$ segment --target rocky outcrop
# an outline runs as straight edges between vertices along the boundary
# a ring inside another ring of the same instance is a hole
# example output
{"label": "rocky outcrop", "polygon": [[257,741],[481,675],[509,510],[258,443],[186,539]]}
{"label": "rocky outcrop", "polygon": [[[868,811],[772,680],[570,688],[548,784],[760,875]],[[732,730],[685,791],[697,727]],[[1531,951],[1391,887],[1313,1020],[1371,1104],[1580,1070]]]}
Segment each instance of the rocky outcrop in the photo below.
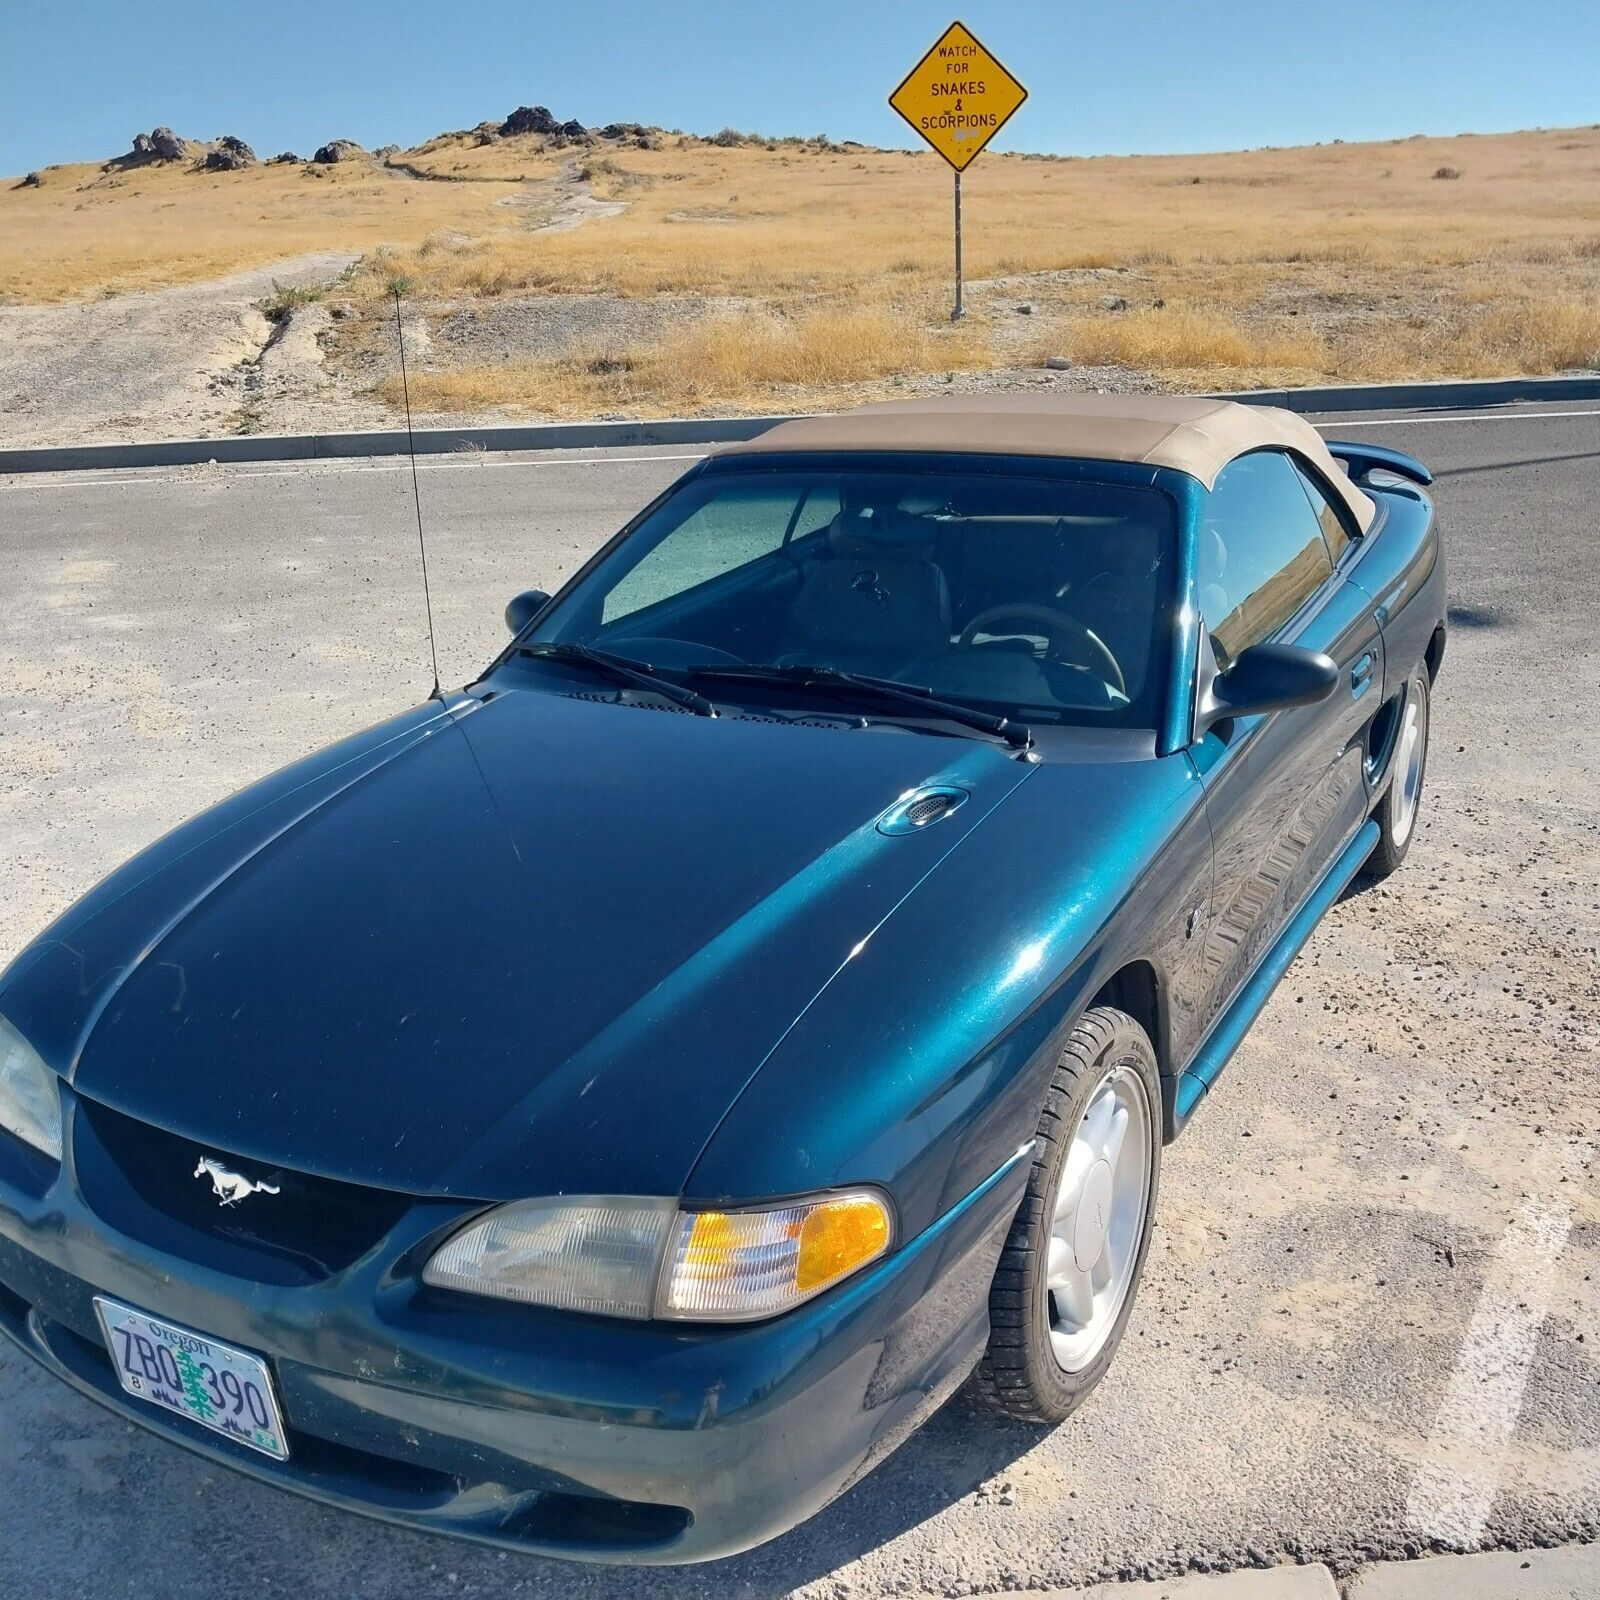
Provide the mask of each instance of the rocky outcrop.
{"label": "rocky outcrop", "polygon": [[[522,135],[536,135],[548,140],[548,148],[562,148],[569,145],[591,143],[597,135],[575,118],[560,123],[545,106],[520,106],[496,130],[500,137],[512,137]],[[494,142],[480,128],[478,136],[478,143]]]}
{"label": "rocky outcrop", "polygon": [[297,164],[301,160],[293,151],[284,151],[273,157],[268,164],[279,165]]}
{"label": "rocky outcrop", "polygon": [[370,159],[367,151],[356,142],[345,139],[335,139],[317,149],[311,158],[314,164],[327,165],[361,159]]}
{"label": "rocky outcrop", "polygon": [[637,123],[619,123],[615,122],[594,130],[589,130],[590,137],[597,137],[603,140],[624,143],[638,149],[660,149],[659,131]]}
{"label": "rocky outcrop", "polygon": [[500,126],[499,131],[502,136],[512,136],[526,134],[552,135],[559,131],[561,126],[547,107],[539,106],[520,106],[513,111]]}
{"label": "rocky outcrop", "polygon": [[42,187],[43,181],[39,171],[30,171],[13,187],[18,188],[37,188]]}
{"label": "rocky outcrop", "polygon": [[216,146],[207,152],[202,165],[205,170],[218,171],[241,170],[257,164],[257,158],[252,148],[242,140],[230,135],[219,139]]}
{"label": "rocky outcrop", "polygon": [[133,167],[162,162],[181,161],[189,158],[192,150],[191,143],[177,135],[170,127],[158,126],[150,132],[136,134],[129,152],[107,164],[116,167]]}

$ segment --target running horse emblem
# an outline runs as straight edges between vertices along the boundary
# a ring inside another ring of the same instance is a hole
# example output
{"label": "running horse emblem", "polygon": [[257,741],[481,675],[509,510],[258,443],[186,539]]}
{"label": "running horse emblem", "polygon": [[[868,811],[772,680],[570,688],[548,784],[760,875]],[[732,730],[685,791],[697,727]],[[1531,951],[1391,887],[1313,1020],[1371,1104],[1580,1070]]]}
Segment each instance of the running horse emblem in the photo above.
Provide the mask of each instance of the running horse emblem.
{"label": "running horse emblem", "polygon": [[208,1175],[212,1180],[214,1191],[220,1198],[220,1204],[225,1207],[235,1205],[256,1192],[275,1195],[280,1192],[278,1186],[264,1181],[253,1181],[227,1168],[212,1157],[201,1157],[193,1174],[196,1178]]}

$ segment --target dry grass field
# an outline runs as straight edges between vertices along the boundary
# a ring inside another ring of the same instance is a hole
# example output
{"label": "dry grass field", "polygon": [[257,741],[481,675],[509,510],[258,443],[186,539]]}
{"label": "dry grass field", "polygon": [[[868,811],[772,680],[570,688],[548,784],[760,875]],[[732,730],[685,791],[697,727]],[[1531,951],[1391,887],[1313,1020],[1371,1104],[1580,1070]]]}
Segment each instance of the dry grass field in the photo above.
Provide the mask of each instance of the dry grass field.
{"label": "dry grass field", "polygon": [[189,282],[315,250],[359,250],[363,260],[334,292],[347,313],[322,339],[329,368],[391,403],[397,398],[384,318],[388,286],[400,280],[423,324],[450,331],[419,354],[412,397],[424,410],[506,414],[659,413],[695,406],[809,405],[994,369],[1015,374],[1055,356],[1171,387],[1226,387],[1411,376],[1482,376],[1600,366],[1600,127],[1176,157],[1052,158],[986,153],[964,181],[970,318],[949,325],[950,175],[934,155],[789,140],[728,144],[669,134],[558,147],[534,134],[479,144],[471,134],[447,135],[381,161],[209,173],[172,165],[111,172],[91,166],[49,168],[39,187],[0,186],[0,303],[58,302]]}

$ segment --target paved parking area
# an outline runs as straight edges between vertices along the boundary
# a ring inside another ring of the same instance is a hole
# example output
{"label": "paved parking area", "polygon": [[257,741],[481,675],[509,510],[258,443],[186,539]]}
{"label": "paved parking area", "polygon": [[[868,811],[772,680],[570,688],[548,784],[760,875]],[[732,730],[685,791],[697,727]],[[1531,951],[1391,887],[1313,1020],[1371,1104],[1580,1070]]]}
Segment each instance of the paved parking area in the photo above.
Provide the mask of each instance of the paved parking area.
{"label": "paved parking area", "polygon": [[[1593,1165],[1600,1052],[1600,558],[1593,505],[1600,439],[1597,407],[1541,407],[1436,420],[1383,417],[1328,426],[1416,452],[1439,470],[1455,625],[1440,690],[1422,831],[1403,874],[1334,908],[1169,1163],[1145,1288],[1117,1367],[1092,1403],[1046,1436],[952,1404],[888,1463],[813,1522],[761,1551],[698,1571],[628,1572],[498,1556],[328,1512],[160,1445],[0,1351],[0,1592],[10,1600],[129,1595],[598,1596],[958,1595],[1297,1560],[1324,1561],[1342,1578],[1366,1560],[1455,1545],[1558,1543],[1600,1535],[1600,1194]],[[117,862],[169,826],[279,764],[424,696],[428,677],[408,473],[394,461],[0,479],[0,961]],[[687,463],[685,450],[425,461],[422,476],[444,680],[461,683],[498,647],[504,601],[520,587],[550,585]]]}

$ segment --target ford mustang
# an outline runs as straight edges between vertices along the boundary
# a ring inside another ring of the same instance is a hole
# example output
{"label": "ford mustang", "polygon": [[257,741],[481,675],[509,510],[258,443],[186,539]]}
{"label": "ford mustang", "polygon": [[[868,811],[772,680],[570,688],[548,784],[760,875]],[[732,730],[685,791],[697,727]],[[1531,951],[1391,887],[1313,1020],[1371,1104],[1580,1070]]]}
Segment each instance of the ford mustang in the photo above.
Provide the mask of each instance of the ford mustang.
{"label": "ford mustang", "polygon": [[287,1488],[400,1523],[578,1559],[672,1562],[726,1555],[782,1533],[855,1482],[960,1386],[1028,1424],[1061,1422],[1102,1379],[1128,1321],[1145,1261],[1162,1162],[1321,916],[1357,874],[1393,872],[1413,841],[1445,630],[1444,567],[1422,465],[1381,447],[1331,444],[1289,413],[1201,399],[1093,396],[904,402],[789,423],[695,465],[551,597],[530,589],[510,603],[511,643],[479,679],[255,784],[148,848],[43,931],[0,977],[0,1332],[67,1383],[167,1440]]}

